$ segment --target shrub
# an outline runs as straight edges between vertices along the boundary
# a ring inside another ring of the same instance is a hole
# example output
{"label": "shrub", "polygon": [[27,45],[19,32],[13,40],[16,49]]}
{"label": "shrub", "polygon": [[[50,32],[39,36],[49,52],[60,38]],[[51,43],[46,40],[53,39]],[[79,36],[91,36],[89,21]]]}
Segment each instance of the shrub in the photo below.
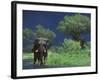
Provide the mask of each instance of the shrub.
{"label": "shrub", "polygon": [[91,43],[89,42],[87,42],[85,47],[88,49],[92,48],[91,47]]}
{"label": "shrub", "polygon": [[85,48],[83,49],[80,48],[80,42],[78,41],[73,40],[69,39],[64,39],[64,40],[62,44],[63,45],[57,46],[53,46],[50,50],[55,53],[70,53],[68,52],[72,53],[76,53],[74,52],[79,53],[84,50],[90,50],[90,42],[86,42],[85,44]]}
{"label": "shrub", "polygon": [[75,50],[73,51],[78,50],[80,49],[80,43],[77,41],[72,40],[68,39],[64,39],[64,42],[62,44],[64,51],[68,51],[71,50],[69,51]]}

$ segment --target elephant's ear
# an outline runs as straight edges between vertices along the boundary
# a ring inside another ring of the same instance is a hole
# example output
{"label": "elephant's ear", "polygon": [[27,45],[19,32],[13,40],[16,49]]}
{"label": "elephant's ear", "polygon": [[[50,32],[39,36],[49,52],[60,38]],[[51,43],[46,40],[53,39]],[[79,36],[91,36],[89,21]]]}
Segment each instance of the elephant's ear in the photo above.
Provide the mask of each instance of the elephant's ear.
{"label": "elephant's ear", "polygon": [[38,50],[35,50],[35,52],[38,52]]}
{"label": "elephant's ear", "polygon": [[39,44],[39,40],[37,39],[35,39],[33,44],[35,45]]}

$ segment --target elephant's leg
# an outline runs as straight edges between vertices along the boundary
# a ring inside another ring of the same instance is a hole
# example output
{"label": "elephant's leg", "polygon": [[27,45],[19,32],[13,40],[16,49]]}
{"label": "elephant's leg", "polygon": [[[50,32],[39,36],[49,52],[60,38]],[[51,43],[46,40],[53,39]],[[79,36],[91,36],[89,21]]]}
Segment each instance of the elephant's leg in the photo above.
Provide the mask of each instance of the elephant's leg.
{"label": "elephant's leg", "polygon": [[41,57],[40,64],[41,65],[43,65],[43,61]]}
{"label": "elephant's leg", "polygon": [[41,56],[39,60],[40,61],[40,65],[43,65],[43,60]]}
{"label": "elephant's leg", "polygon": [[46,57],[44,55],[43,59],[44,57],[44,64],[46,64]]}
{"label": "elephant's leg", "polygon": [[34,64],[36,64],[37,57],[35,53],[34,56]]}
{"label": "elephant's leg", "polygon": [[46,64],[47,58],[47,53],[48,55],[47,51],[45,54],[44,52],[44,64]]}

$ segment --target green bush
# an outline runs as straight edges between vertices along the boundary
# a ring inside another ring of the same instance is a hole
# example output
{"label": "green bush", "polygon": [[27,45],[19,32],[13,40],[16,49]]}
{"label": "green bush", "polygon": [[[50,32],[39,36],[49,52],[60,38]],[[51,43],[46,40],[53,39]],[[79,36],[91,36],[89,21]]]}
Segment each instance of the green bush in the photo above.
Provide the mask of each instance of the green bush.
{"label": "green bush", "polygon": [[64,39],[64,43],[63,41],[62,46],[65,51],[69,51],[70,49],[70,51],[75,50],[80,50],[80,43],[77,41],[72,40],[68,39]]}
{"label": "green bush", "polygon": [[59,46],[54,49],[55,51],[53,52],[60,53],[62,52],[63,54],[63,52],[74,51],[80,50],[80,42],[68,39],[64,39],[64,41],[61,46]]}
{"label": "green bush", "polygon": [[85,48],[86,47],[88,49],[92,48],[91,47],[91,43],[90,42],[86,42]]}
{"label": "green bush", "polygon": [[80,50],[78,51],[70,51],[66,53],[68,54],[61,52],[63,53],[60,53],[58,54],[50,51],[48,56],[47,63],[48,65],[57,66],[64,66],[69,67],[82,66],[89,66],[91,62],[91,58],[90,55],[87,54],[90,53],[89,51],[85,50]]}
{"label": "green bush", "polygon": [[52,46],[51,51],[52,51],[56,53],[64,53],[69,51],[73,51],[80,50],[80,42],[69,39],[64,39],[64,43],[63,41],[62,45],[53,47]]}
{"label": "green bush", "polygon": [[90,50],[90,42],[86,42],[85,44],[85,48],[83,49],[80,48],[80,42],[78,41],[73,40],[69,39],[64,39],[64,43],[63,41],[62,45],[58,46],[53,46],[50,48],[50,52],[51,51],[55,53],[66,53],[70,52],[71,53],[75,52],[78,53],[84,50],[87,50],[85,51]]}

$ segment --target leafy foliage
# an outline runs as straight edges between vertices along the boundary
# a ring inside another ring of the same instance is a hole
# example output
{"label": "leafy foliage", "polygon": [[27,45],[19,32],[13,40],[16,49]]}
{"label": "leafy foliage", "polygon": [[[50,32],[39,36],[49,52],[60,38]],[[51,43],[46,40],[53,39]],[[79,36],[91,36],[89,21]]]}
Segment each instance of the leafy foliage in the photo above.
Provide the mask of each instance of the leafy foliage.
{"label": "leafy foliage", "polygon": [[36,31],[34,32],[34,36],[37,37],[42,37],[47,38],[51,41],[54,40],[52,39],[56,37],[56,34],[52,31],[43,27],[42,25],[37,25],[36,27]]}
{"label": "leafy foliage", "polygon": [[24,28],[26,29],[23,29],[23,38],[26,39],[27,39],[34,36],[33,34],[34,34],[32,30],[28,28]]}
{"label": "leafy foliage", "polygon": [[69,51],[76,50],[80,50],[80,43],[77,41],[65,39],[64,38],[64,42],[62,44],[64,50],[66,51],[71,50]]}
{"label": "leafy foliage", "polygon": [[67,34],[72,36],[73,37],[77,37],[78,39],[81,33],[85,33],[90,32],[90,18],[86,16],[80,14],[76,14],[72,16],[66,16],[65,15],[64,20],[60,21],[57,29],[61,32],[63,32],[66,36]]}
{"label": "leafy foliage", "polygon": [[28,28],[23,29],[23,51],[26,52],[28,51],[29,53],[31,51],[33,44],[35,38],[44,37],[42,38],[47,38],[48,39],[50,44],[52,43],[52,41],[56,36],[56,34],[52,31],[43,27],[42,25],[38,25],[37,24],[36,29],[35,31],[31,31],[33,30]]}
{"label": "leafy foliage", "polygon": [[31,52],[32,47],[34,38],[34,34],[32,30],[28,28],[24,28],[26,29],[23,29],[23,51],[26,52]]}
{"label": "leafy foliage", "polygon": [[77,41],[76,41],[69,39],[64,39],[64,41],[61,46],[59,46],[51,48],[51,51],[53,51],[57,53],[65,52],[63,53],[65,53],[69,51],[75,51],[80,50],[80,43]]}
{"label": "leafy foliage", "polygon": [[[61,44],[63,45],[58,46],[54,46],[50,48],[51,51],[57,53],[66,53],[70,51],[71,52],[76,51],[76,52],[81,50],[80,43],[80,42],[74,40],[68,39],[64,39],[63,43]],[[85,48],[83,48],[87,50],[90,49],[90,42],[88,42],[85,44]]]}
{"label": "leafy foliage", "polygon": [[57,66],[61,66],[65,67],[63,66],[70,67],[83,66],[89,66],[91,61],[90,54],[89,56],[90,52],[89,51],[84,49],[85,50],[71,51],[66,52],[68,53],[62,52],[59,54],[57,54],[53,52],[49,52],[49,54],[47,62],[48,65]]}

